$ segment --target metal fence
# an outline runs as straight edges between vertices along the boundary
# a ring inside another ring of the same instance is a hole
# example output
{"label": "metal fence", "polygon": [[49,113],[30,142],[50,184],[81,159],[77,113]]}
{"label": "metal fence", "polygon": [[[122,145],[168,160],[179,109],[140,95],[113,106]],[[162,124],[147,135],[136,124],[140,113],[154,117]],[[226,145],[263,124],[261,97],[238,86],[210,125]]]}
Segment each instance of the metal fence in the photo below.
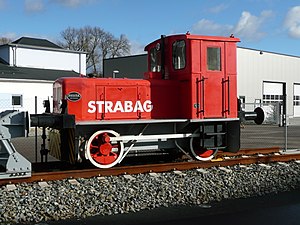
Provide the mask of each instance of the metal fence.
{"label": "metal fence", "polygon": [[294,118],[283,114],[283,106],[279,103],[257,104],[243,104],[242,107],[245,111],[253,111],[257,107],[261,107],[264,111],[265,115],[265,119],[262,125],[256,125],[252,122],[248,122],[241,124],[241,149],[258,148],[263,148],[278,147],[284,151],[293,150],[300,150],[300,118]]}
{"label": "metal fence", "polygon": [[[41,136],[42,132],[41,129],[29,128],[27,137],[22,137],[12,138],[11,141],[18,152],[22,154],[25,157],[32,162],[39,162],[41,159],[40,154],[40,150],[42,142]],[[28,98],[21,98],[17,101],[12,98],[12,95],[6,94],[2,94],[0,97],[0,112],[7,111],[5,110],[10,110],[27,111],[29,115],[36,113],[44,113],[43,101],[46,99],[35,96]],[[35,138],[36,130],[37,132],[38,138]]]}
{"label": "metal fence", "polygon": [[19,99],[18,101],[14,101],[12,98],[12,96],[6,97],[2,97],[2,99],[0,94],[0,112],[7,110],[13,110],[26,111],[30,114],[36,113],[34,112],[40,113],[44,112],[43,103],[43,101],[46,99],[44,98],[40,98],[36,96],[35,97],[23,98]]}

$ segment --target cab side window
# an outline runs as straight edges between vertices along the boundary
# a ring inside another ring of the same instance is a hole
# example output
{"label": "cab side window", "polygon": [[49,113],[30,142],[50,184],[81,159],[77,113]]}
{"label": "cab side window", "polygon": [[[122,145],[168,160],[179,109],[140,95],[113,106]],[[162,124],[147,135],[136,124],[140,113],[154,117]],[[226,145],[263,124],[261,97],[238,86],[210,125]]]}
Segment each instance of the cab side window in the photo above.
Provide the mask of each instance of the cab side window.
{"label": "cab side window", "polygon": [[186,65],[186,44],[184,40],[181,40],[174,42],[172,48],[172,54],[173,68],[176,70],[184,69]]}
{"label": "cab side window", "polygon": [[151,72],[160,72],[161,70],[161,50],[160,52],[159,48],[155,47],[155,48],[150,49],[150,68]]}
{"label": "cab side window", "polygon": [[211,71],[221,71],[221,49],[218,47],[208,47],[207,50],[207,69]]}

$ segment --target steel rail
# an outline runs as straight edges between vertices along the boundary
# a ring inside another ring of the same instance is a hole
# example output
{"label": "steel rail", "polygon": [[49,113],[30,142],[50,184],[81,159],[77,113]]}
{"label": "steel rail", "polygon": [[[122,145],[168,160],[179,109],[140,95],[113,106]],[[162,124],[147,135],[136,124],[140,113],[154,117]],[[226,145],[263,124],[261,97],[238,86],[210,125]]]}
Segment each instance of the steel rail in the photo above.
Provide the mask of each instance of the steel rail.
{"label": "steel rail", "polygon": [[232,156],[249,155],[262,154],[266,154],[279,153],[281,148],[273,146],[275,147],[264,148],[248,149],[242,149],[237,152],[238,153],[224,152],[220,152],[217,154],[217,158],[219,156]]}
{"label": "steel rail", "polygon": [[[73,170],[65,171],[61,171],[41,172],[33,173],[31,177],[27,178],[12,179],[0,180],[0,185],[20,183],[25,182],[29,183],[33,182],[44,181],[59,180],[71,178],[88,178],[100,176],[112,176],[128,174],[138,174],[152,172],[158,172],[156,173],[178,170],[187,170],[199,168],[208,168],[221,166],[246,165],[258,163],[286,162],[296,160],[300,160],[300,154],[269,154],[268,151],[274,151],[277,149],[269,150],[265,153],[269,155],[255,155],[244,157],[234,157],[227,159],[220,158],[215,160],[202,162],[204,161],[179,162],[171,163],[152,164],[144,165],[122,166],[105,169],[97,169],[99,168],[91,169]],[[254,149],[251,153],[255,153]],[[259,151],[260,153],[263,151]]]}

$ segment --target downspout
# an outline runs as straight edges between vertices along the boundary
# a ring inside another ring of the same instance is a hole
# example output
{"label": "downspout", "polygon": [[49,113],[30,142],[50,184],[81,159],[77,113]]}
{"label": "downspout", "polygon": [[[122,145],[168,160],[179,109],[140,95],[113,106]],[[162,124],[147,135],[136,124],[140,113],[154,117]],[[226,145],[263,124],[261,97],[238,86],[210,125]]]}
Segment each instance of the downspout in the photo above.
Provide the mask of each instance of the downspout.
{"label": "downspout", "polygon": [[82,76],[81,69],[81,53],[79,53],[79,72],[80,76]]}
{"label": "downspout", "polygon": [[12,62],[13,66],[15,66],[16,68],[17,64],[17,62],[16,64],[17,60],[16,58],[17,56],[17,52],[16,54],[17,48],[17,46],[13,46],[12,48],[13,54],[13,58]]}

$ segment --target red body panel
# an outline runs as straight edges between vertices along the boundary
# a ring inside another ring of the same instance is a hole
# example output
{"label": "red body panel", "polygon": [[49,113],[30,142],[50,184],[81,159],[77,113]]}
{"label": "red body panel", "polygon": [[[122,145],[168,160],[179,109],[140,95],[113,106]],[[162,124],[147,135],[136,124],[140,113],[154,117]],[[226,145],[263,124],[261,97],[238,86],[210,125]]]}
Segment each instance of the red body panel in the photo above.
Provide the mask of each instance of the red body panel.
{"label": "red body panel", "polygon": [[[117,79],[89,78],[61,78],[55,82],[54,88],[62,86],[62,94],[63,98],[67,99],[68,105],[68,113],[76,115],[76,121],[88,121],[108,119],[151,119],[151,114],[152,106],[150,94],[150,83],[146,80]],[[56,100],[54,96],[54,110],[58,112],[57,98]],[[74,95],[77,93],[78,98],[71,98],[70,96]]]}
{"label": "red body panel", "polygon": [[175,80],[157,80],[153,79],[155,80],[150,80],[151,84],[151,100],[153,104],[153,109],[151,114],[151,118],[154,119],[163,119],[176,118],[180,118],[181,115],[180,110],[180,105],[178,101],[178,99],[180,95],[179,82]]}

